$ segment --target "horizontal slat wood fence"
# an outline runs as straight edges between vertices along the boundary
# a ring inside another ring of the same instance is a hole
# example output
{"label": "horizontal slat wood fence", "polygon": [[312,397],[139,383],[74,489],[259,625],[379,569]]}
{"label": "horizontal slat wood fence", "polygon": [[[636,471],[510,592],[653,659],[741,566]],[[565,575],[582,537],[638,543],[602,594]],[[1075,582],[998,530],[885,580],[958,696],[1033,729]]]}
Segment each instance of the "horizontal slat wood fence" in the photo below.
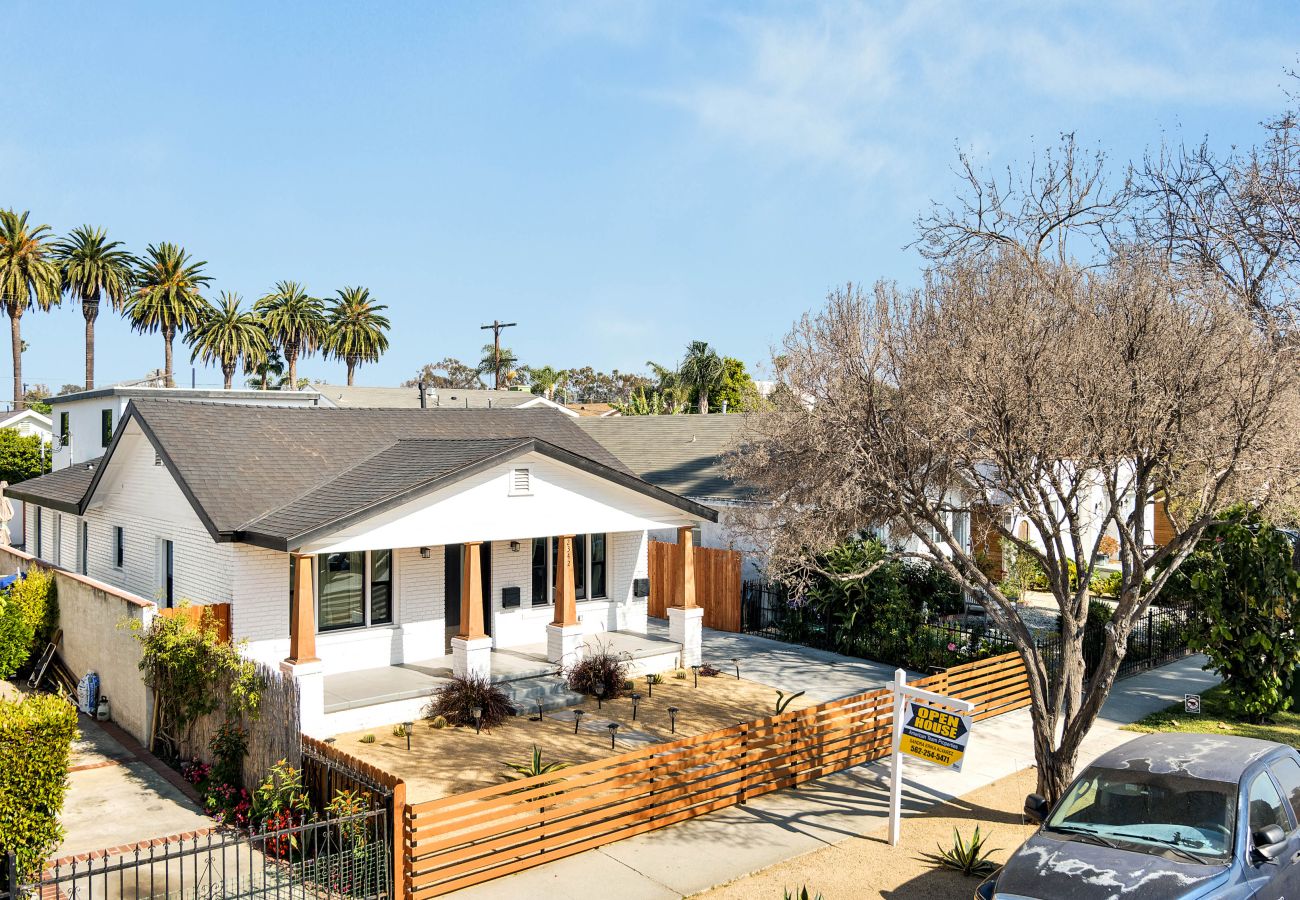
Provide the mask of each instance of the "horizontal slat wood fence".
{"label": "horizontal slat wood fence", "polygon": [[[655,745],[537,777],[407,806],[405,810],[405,894],[418,900],[447,893],[736,804],[886,756],[892,739],[892,695],[889,689],[878,690],[668,743]],[[975,719],[983,719],[1029,705],[1025,670],[1017,653],[959,666],[913,684],[975,703]]]}
{"label": "horizontal slat wood fence", "polygon": [[[696,604],[704,610],[703,624],[706,627],[739,633],[741,627],[740,616],[742,558],[738,551],[712,548],[694,547]],[[648,569],[650,588],[647,612],[651,617],[666,618],[666,608],[673,603],[679,591],[682,567],[680,544],[650,541],[648,545]]]}
{"label": "horizontal slat wood fence", "polygon": [[231,605],[227,603],[215,603],[211,604],[195,604],[178,607],[162,609],[158,611],[163,617],[184,620],[197,628],[205,615],[209,615],[217,630],[218,638],[221,642],[229,642],[231,638]]}

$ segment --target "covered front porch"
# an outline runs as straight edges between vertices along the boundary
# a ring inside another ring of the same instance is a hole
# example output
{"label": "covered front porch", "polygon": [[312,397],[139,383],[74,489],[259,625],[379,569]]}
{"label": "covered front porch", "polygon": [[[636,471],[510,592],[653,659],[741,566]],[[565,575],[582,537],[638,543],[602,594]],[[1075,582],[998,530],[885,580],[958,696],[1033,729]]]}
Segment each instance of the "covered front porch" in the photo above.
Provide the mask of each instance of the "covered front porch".
{"label": "covered front porch", "polygon": [[[397,665],[324,675],[323,680],[325,731],[335,733],[418,719],[432,692],[453,677],[455,658],[449,654]],[[532,713],[539,703],[548,711],[578,702],[579,698],[566,690],[558,674],[558,666],[547,658],[547,645],[538,643],[490,651],[490,680],[503,688],[520,714]],[[663,636],[618,632],[585,635],[578,653],[609,652],[629,660],[629,674],[635,676],[675,669],[681,665],[682,647]]]}

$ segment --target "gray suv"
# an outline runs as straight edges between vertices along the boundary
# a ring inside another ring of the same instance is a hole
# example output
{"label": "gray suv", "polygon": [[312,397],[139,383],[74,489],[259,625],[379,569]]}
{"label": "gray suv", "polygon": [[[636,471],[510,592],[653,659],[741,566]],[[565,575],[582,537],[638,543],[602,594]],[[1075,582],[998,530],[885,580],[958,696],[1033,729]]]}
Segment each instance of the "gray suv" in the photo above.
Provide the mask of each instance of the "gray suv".
{"label": "gray suv", "polygon": [[1076,779],[1053,811],[1037,794],[1027,798],[1024,812],[1041,826],[976,893],[976,900],[1198,900],[1300,900],[1300,754],[1286,745],[1240,737],[1192,734],[1159,734],[1140,737],[1101,756]]}

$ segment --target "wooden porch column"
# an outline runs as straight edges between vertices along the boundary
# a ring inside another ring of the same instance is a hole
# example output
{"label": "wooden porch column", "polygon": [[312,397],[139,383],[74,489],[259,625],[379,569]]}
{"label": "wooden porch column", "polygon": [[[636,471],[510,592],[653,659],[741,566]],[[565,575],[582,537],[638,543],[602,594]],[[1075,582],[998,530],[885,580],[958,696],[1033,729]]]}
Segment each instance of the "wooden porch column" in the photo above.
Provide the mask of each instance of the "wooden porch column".
{"label": "wooden porch column", "polygon": [[311,555],[293,554],[294,570],[291,592],[290,645],[288,663],[296,664],[319,662],[316,652],[316,623],[313,572],[315,557]]}
{"label": "wooden porch column", "polygon": [[555,561],[556,569],[555,592],[555,617],[552,624],[559,626],[571,626],[579,624],[576,609],[576,596],[573,545],[574,535],[563,535],[558,537],[558,555]]}
{"label": "wooden porch column", "polygon": [[681,564],[682,568],[678,579],[680,587],[672,605],[680,608],[693,608],[697,606],[696,601],[693,532],[690,526],[678,527],[678,544],[680,548]]}
{"label": "wooden porch column", "polygon": [[457,636],[467,640],[485,638],[483,614],[483,593],[481,559],[481,542],[465,542],[463,546],[461,581],[461,590],[460,631]]}

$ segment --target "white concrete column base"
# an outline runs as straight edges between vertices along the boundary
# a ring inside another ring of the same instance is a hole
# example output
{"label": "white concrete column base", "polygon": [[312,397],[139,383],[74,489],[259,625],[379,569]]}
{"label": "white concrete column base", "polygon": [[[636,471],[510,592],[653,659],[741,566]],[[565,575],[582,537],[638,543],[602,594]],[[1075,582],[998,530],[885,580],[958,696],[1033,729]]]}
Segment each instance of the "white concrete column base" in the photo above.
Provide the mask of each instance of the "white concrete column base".
{"label": "white concrete column base", "polygon": [[282,673],[296,682],[299,697],[300,711],[300,731],[311,736],[321,738],[330,736],[325,727],[324,695],[323,682],[324,675],[322,662],[318,660],[307,662],[296,663],[286,659],[281,662],[280,667]]}
{"label": "white concrete column base", "polygon": [[451,641],[453,660],[453,675],[462,676],[472,675],[488,678],[491,674],[491,660],[492,638],[487,637],[468,639],[454,636]]}
{"label": "white concrete column base", "polygon": [[583,628],[582,624],[568,625],[557,625],[551,622],[547,627],[547,659],[564,667],[573,665],[581,656],[583,641]]}
{"label": "white concrete column base", "polygon": [[682,646],[682,666],[687,667],[702,664],[702,621],[704,613],[702,608],[698,607],[685,608],[669,607],[667,611],[669,623],[669,632],[670,640]]}

